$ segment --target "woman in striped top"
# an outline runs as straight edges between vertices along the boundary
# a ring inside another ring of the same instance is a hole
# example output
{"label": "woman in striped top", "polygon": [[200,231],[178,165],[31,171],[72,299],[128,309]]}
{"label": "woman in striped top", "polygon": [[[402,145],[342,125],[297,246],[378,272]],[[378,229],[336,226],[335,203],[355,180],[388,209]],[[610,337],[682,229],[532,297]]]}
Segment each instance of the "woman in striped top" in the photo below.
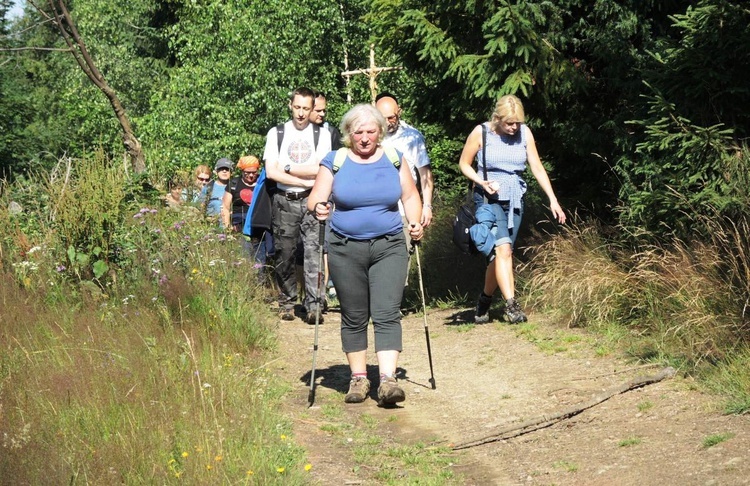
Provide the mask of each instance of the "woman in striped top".
{"label": "woman in striped top", "polygon": [[[505,317],[510,323],[525,322],[527,318],[515,298],[512,252],[523,214],[524,196],[527,186],[522,176],[527,164],[542,189],[549,199],[549,205],[555,219],[560,223],[565,223],[566,216],[556,198],[547,173],[541,162],[531,130],[526,126],[523,105],[515,95],[505,95],[498,100],[490,121],[477,126],[468,137],[459,160],[460,171],[474,184],[477,224],[471,228],[471,235],[476,245],[489,259],[483,290],[479,297],[475,313],[475,323],[485,323],[489,321],[489,310],[494,292],[498,287],[506,302]],[[476,170],[473,165],[475,158],[478,164]],[[486,146],[482,151],[484,139]]]}

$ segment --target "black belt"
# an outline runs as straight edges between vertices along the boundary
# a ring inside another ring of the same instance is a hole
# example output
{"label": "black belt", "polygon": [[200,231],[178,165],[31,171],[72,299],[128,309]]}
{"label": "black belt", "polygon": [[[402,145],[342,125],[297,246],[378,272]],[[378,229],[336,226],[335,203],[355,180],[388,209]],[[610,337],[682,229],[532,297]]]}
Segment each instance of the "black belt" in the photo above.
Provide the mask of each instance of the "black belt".
{"label": "black belt", "polygon": [[308,189],[300,192],[294,191],[287,191],[283,193],[287,200],[291,200],[294,201],[299,200],[305,198],[309,196],[311,192],[311,189]]}

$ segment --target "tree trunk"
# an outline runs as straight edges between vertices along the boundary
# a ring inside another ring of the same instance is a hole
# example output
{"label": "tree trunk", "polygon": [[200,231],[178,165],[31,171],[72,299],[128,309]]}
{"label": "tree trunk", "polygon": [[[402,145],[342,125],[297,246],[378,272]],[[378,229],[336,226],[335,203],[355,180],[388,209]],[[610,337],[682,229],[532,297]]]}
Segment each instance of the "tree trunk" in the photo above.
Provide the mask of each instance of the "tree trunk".
{"label": "tree trunk", "polygon": [[[136,173],[144,173],[146,168],[145,159],[141,145],[133,130],[125,110],[116,92],[107,82],[96,66],[92,57],[88,51],[84,42],[78,31],[75,23],[63,0],[47,0],[54,16],[53,20],[76,61],[87,76],[107,97],[121,126],[123,143],[129,158],[132,171]],[[40,8],[34,5],[40,12],[44,13]]]}

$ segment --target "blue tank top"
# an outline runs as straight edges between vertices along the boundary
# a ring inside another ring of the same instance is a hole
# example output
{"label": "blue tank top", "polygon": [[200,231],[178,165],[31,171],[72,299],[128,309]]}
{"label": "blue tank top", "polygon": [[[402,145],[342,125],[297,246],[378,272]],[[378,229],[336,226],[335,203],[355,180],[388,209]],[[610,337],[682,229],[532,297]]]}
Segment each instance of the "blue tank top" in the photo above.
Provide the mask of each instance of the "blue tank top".
{"label": "blue tank top", "polygon": [[[332,192],[332,199],[335,205],[331,220],[331,229],[338,234],[352,239],[363,240],[397,234],[402,231],[402,222],[398,206],[401,195],[401,189],[399,171],[384,153],[376,162],[364,164],[353,161],[348,155],[334,177]],[[331,152],[321,161],[321,165],[333,171],[333,163],[336,152]]]}

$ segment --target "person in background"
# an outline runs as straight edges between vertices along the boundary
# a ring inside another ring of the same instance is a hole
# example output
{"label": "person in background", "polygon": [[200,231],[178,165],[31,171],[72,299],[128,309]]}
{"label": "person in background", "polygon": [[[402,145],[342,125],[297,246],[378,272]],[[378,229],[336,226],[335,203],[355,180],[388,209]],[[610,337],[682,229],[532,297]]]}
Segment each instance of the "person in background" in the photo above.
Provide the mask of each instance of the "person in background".
{"label": "person in background", "polygon": [[[331,135],[331,149],[336,150],[343,147],[340,131],[326,120],[327,112],[327,103],[326,94],[315,90],[315,100],[314,107],[310,115],[310,122],[319,126],[327,128]],[[324,270],[326,286],[326,293],[332,297],[336,295],[335,287],[330,279],[330,274],[328,268],[327,242],[329,237],[330,226],[326,225],[326,244],[324,250]],[[298,248],[298,266],[303,260],[300,241],[300,248]],[[327,300],[325,306],[327,309]]]}
{"label": "person in background", "polygon": [[[205,186],[210,180],[210,170],[208,166],[204,165],[199,165],[193,171],[193,180],[192,184],[184,184],[184,179],[182,185],[178,182],[173,182],[168,193],[165,198],[166,202],[169,207],[178,207],[185,203],[192,204],[198,204],[202,202],[201,196]],[[182,177],[187,178],[187,176]]]}
{"label": "person in background", "polygon": [[336,150],[342,147],[341,134],[335,126],[326,121],[327,111],[327,102],[326,95],[318,91],[314,91],[315,98],[314,107],[310,114],[310,122],[319,126],[327,128],[331,135],[331,150]]}
{"label": "person in background", "polygon": [[[515,297],[512,252],[524,212],[524,196],[527,186],[522,176],[528,162],[532,173],[548,198],[552,214],[559,223],[564,224],[566,217],[555,195],[547,173],[541,162],[532,133],[526,124],[523,106],[520,100],[511,94],[499,98],[489,122],[476,126],[467,139],[459,160],[460,171],[474,184],[477,223],[469,230],[477,247],[489,258],[484,281],[484,288],[478,299],[474,319],[477,324],[489,322],[489,310],[494,292],[499,286],[501,294],[505,301],[505,319],[511,323],[525,322],[527,318]],[[478,168],[486,164],[487,180],[472,166],[476,157]],[[482,151],[483,125],[486,132],[486,148]]]}
{"label": "person in background", "polygon": [[254,261],[263,266],[266,264],[272,242],[268,230],[261,228],[251,228],[250,234],[245,234],[245,222],[256,194],[256,189],[260,168],[260,162],[257,157],[250,155],[240,158],[236,166],[241,172],[240,176],[230,180],[223,197],[221,212],[221,218],[226,232],[236,234],[248,256]]}
{"label": "person in background", "polygon": [[402,153],[407,161],[414,180],[420,190],[423,204],[421,225],[426,228],[431,224],[432,216],[432,206],[434,182],[430,162],[425,143],[424,136],[415,128],[401,120],[401,109],[394,94],[383,92],[376,97],[376,106],[386,120],[387,124],[387,132],[383,142],[384,146],[391,146]]}
{"label": "person in background", "polygon": [[359,104],[344,115],[340,126],[347,149],[344,160],[331,151],[322,161],[306,207],[319,220],[327,220],[330,214],[329,266],[341,307],[341,341],[351,372],[351,379],[345,403],[359,403],[365,400],[370,390],[370,382],[367,377],[368,324],[372,319],[380,378],[377,396],[382,405],[391,405],[403,401],[406,395],[396,380],[397,363],[402,349],[402,334],[400,309],[407,269],[408,256],[398,203],[402,202],[407,220],[409,237],[416,241],[423,237],[421,201],[407,164],[402,156],[393,149],[384,149],[381,145],[386,129],[386,122],[378,110],[370,104]]}
{"label": "person in background", "polygon": [[214,173],[216,178],[207,184],[203,192],[203,199],[205,206],[205,213],[207,217],[218,219],[220,227],[224,228],[221,216],[221,211],[224,194],[232,173],[233,165],[232,161],[227,158],[220,158],[215,162]]}

